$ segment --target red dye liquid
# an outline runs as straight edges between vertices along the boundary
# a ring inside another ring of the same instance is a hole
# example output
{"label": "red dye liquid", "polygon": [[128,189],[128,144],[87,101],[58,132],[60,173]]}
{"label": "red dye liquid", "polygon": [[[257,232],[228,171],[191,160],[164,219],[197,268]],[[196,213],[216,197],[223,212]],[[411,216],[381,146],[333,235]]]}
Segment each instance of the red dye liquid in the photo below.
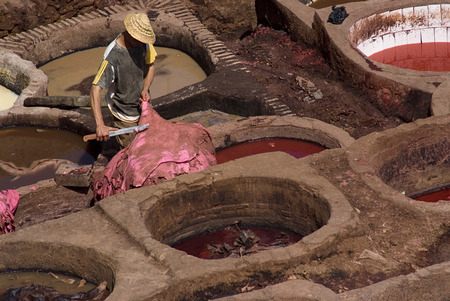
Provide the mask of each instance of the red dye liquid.
{"label": "red dye liquid", "polygon": [[398,46],[381,51],[370,56],[369,58],[374,61],[395,66],[402,68],[423,71],[436,71],[440,72],[445,71],[450,71],[450,50],[449,43],[445,42],[434,42],[432,43],[421,43]]}
{"label": "red dye liquid", "polygon": [[[232,246],[240,234],[240,232],[235,227],[228,227],[224,229],[211,232],[206,232],[197,236],[186,239],[172,246],[176,249],[183,251],[190,255],[204,259],[219,259],[227,257],[229,254],[221,254],[213,252],[208,248],[208,245],[221,245],[225,243]],[[282,238],[283,243],[278,246],[285,246],[293,244],[300,240],[303,236],[289,231],[276,229],[256,228],[250,228],[242,228],[242,230],[250,230],[257,236],[259,240],[257,244],[260,246],[275,246],[280,239]]]}
{"label": "red dye liquid", "polygon": [[417,197],[413,198],[416,200],[428,202],[437,202],[440,200],[450,201],[450,187],[443,189]]}
{"label": "red dye liquid", "polygon": [[216,154],[218,164],[224,163],[232,160],[262,153],[281,151],[287,153],[296,158],[301,158],[325,150],[326,148],[314,143],[298,140],[282,138],[277,138],[275,139],[271,139],[248,142],[240,143],[219,151]]}

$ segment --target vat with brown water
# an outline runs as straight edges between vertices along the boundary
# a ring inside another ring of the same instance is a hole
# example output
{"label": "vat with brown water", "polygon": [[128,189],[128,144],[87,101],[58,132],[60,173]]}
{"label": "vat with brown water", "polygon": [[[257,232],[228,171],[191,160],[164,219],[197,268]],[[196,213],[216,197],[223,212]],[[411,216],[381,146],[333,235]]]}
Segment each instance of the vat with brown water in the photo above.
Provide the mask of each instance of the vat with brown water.
{"label": "vat with brown water", "polygon": [[[76,52],[51,61],[40,67],[41,70],[45,72],[49,79],[48,90],[49,96],[70,96],[89,95],[91,85],[102,59],[106,47],[99,47]],[[155,77],[151,87],[152,98],[156,98],[160,96],[165,95],[184,87],[201,81],[206,78],[206,74],[196,62],[188,55],[178,50],[164,47],[155,47],[158,54],[155,64]]]}
{"label": "vat with brown water", "polygon": [[271,139],[267,139],[247,142],[239,143],[218,151],[216,152],[217,163],[224,163],[232,160],[262,153],[274,152],[279,151],[287,153],[296,158],[301,158],[327,149],[315,143],[299,140],[284,138],[273,138]]}
{"label": "vat with brown water", "polygon": [[84,142],[81,136],[69,131],[63,130],[27,127],[26,126],[0,129],[0,142],[2,146],[0,150],[0,189],[13,189],[32,184],[45,179],[53,178],[59,163],[69,161],[80,165],[89,164],[93,164],[95,160],[95,154],[88,143]]}
{"label": "vat with brown water", "polygon": [[32,285],[38,285],[47,287],[51,287],[61,294],[72,295],[81,292],[86,292],[96,287],[94,284],[87,282],[83,279],[73,276],[69,276],[59,273],[39,271],[28,271],[26,272],[18,272],[0,273],[0,300],[3,293],[11,289],[15,289]]}
{"label": "vat with brown water", "polygon": [[406,69],[421,71],[434,71],[439,72],[450,71],[450,54],[449,43],[445,42],[431,42],[429,43],[420,43],[403,45],[385,49],[376,53],[372,54],[369,58],[377,62],[387,64]]}

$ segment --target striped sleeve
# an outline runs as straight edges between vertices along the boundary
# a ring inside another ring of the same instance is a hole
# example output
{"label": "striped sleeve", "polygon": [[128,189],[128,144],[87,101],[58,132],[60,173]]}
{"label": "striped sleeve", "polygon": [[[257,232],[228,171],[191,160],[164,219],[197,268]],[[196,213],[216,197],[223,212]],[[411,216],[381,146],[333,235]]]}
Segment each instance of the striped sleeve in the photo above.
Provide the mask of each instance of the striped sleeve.
{"label": "striped sleeve", "polygon": [[153,45],[149,44],[148,46],[149,46],[147,50],[146,57],[146,64],[153,64],[156,58],[157,54],[157,53]]}
{"label": "striped sleeve", "polygon": [[97,85],[100,79],[105,71],[106,67],[108,66],[108,62],[107,60],[103,60],[95,77],[92,84],[95,85]]}

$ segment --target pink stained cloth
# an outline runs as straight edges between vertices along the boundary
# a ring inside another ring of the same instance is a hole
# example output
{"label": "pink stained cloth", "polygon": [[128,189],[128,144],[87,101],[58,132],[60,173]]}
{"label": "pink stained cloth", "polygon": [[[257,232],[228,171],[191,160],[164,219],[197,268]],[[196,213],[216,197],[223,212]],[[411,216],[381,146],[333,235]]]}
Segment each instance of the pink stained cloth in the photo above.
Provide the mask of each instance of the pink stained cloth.
{"label": "pink stained cloth", "polygon": [[0,193],[0,234],[2,234],[10,232],[14,232],[15,229],[14,224],[14,213],[18,205],[19,199],[20,198],[19,193],[15,190],[9,189],[11,190],[2,190]]}
{"label": "pink stained cloth", "polygon": [[180,175],[200,171],[216,164],[215,149],[209,131],[201,125],[194,123],[171,122],[162,118],[147,102],[143,102],[139,125],[150,124],[147,129],[138,133],[130,145],[118,152],[111,160],[102,172],[93,175],[93,184],[94,200],[98,201],[108,196],[123,192],[129,189],[144,186],[155,185],[164,180]]}

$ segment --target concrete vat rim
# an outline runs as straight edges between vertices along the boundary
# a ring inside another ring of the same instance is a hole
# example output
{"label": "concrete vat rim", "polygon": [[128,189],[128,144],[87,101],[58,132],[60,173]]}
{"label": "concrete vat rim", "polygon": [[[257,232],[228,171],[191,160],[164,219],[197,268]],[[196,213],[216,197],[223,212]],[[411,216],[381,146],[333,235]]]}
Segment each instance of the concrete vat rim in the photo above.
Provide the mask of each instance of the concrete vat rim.
{"label": "concrete vat rim", "polygon": [[313,118],[290,116],[255,116],[212,126],[208,128],[210,130],[214,145],[219,150],[238,143],[266,138],[284,138],[302,140],[318,144],[326,148],[337,148],[350,146],[355,140],[346,131],[332,125]]}

